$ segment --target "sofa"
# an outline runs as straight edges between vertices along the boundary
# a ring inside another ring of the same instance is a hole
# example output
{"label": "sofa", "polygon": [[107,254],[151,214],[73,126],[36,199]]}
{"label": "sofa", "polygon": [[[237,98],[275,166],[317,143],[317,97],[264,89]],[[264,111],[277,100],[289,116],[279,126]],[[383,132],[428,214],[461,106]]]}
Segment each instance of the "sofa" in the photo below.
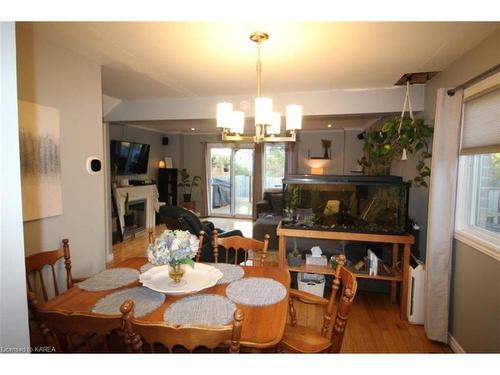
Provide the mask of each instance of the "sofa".
{"label": "sofa", "polygon": [[266,234],[270,235],[269,244],[269,250],[278,250],[278,239],[276,233],[276,229],[282,218],[283,206],[283,189],[266,189],[263,194],[263,200],[256,203],[256,209],[257,219],[254,224],[253,229],[253,237],[258,240],[263,241]]}
{"label": "sofa", "polygon": [[263,194],[263,200],[259,201],[256,205],[256,209],[257,217],[268,215],[282,216],[283,208],[283,189],[266,189]]}

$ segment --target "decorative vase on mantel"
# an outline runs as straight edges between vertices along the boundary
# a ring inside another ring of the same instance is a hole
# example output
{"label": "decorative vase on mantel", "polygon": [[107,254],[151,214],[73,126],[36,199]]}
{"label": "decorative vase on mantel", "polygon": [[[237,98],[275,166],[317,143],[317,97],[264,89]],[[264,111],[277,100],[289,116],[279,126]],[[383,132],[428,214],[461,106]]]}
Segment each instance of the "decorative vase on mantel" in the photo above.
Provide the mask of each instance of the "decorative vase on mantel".
{"label": "decorative vase on mantel", "polygon": [[181,263],[177,262],[176,262],[169,264],[169,276],[174,282],[174,283],[178,284],[180,283],[185,272],[183,268]]}

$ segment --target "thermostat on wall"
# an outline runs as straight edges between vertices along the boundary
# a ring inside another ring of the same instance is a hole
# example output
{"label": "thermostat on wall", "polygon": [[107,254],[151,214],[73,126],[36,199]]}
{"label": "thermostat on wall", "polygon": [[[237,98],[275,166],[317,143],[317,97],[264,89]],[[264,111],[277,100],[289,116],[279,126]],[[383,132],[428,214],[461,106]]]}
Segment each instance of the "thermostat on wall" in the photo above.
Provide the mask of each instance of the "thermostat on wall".
{"label": "thermostat on wall", "polygon": [[97,157],[93,156],[89,157],[88,156],[86,164],[87,172],[92,175],[92,174],[96,174],[101,171],[102,167],[102,163]]}

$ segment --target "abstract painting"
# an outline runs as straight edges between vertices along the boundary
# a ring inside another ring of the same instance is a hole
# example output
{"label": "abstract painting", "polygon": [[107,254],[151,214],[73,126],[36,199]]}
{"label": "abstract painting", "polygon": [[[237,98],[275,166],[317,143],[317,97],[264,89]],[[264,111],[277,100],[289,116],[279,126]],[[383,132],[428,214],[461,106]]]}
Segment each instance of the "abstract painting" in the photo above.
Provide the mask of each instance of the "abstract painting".
{"label": "abstract painting", "polygon": [[53,216],[62,215],[61,161],[60,154],[60,117],[57,109],[24,101],[19,101],[20,154],[23,213],[23,221],[29,221]]}

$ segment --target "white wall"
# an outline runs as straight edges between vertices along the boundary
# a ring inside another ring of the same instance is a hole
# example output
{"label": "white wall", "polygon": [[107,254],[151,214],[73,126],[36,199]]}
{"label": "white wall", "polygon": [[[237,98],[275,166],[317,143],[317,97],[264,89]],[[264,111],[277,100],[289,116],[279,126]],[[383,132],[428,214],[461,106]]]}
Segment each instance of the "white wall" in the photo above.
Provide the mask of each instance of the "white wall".
{"label": "white wall", "polygon": [[[277,93],[272,95],[273,101],[273,108],[283,114],[286,104],[296,103],[302,105],[304,115],[340,115],[378,113],[390,113],[400,111],[404,100],[405,88],[400,86],[395,86],[387,88],[348,90],[332,90],[301,92]],[[237,108],[242,101],[248,102],[249,107],[246,111],[246,117],[253,113],[253,101],[255,96],[250,94],[219,97],[164,98],[144,100],[124,100],[119,104],[105,117],[105,121],[131,121],[154,120],[183,119],[204,119],[215,118],[216,112],[216,103],[223,101],[231,101]],[[423,111],[424,99],[424,85],[414,85],[412,100],[414,111]]]}
{"label": "white wall", "polygon": [[[216,134],[200,135],[193,135],[187,134],[182,136],[181,155],[182,155],[180,168],[186,168],[191,177],[196,176],[201,176],[203,164],[206,162],[202,154],[202,142],[211,142],[215,143],[220,142],[220,135]],[[201,186],[198,188],[193,188],[192,198],[196,203],[196,211],[200,211],[200,189],[206,190],[206,186]],[[179,187],[178,195],[178,202],[182,202],[182,191]]]}
{"label": "white wall", "polygon": [[62,238],[69,238],[74,277],[82,277],[92,275],[105,268],[105,230],[104,173],[89,175],[86,170],[86,158],[92,156],[103,157],[103,139],[101,73],[100,66],[72,52],[33,34],[29,27],[21,27],[17,25],[17,38],[18,99],[56,108],[60,111],[60,136],[63,215],[24,223],[25,246],[26,256],[41,251],[59,248]]}
{"label": "white wall", "polygon": [[[302,174],[309,174],[311,171],[311,167],[322,167],[325,175],[335,175],[352,174],[351,171],[356,170],[357,160],[362,157],[363,142],[356,137],[362,130],[350,130],[348,131],[336,130],[330,131],[306,131],[298,133],[298,138],[296,146],[297,160],[297,173]],[[308,149],[311,157],[322,157],[324,153],[321,140],[332,140],[331,155],[331,160],[318,160],[308,159]]]}
{"label": "white wall", "polygon": [[165,148],[165,157],[172,157],[173,168],[181,168],[181,162],[183,155],[183,134],[167,134],[164,136],[168,137],[169,141],[168,145]]}
{"label": "white wall", "polygon": [[102,103],[103,117],[104,117],[109,113],[118,105],[120,104],[122,100],[117,98],[102,94]]}
{"label": "white wall", "polygon": [[22,349],[29,347],[28,319],[25,275],[24,252],[24,244],[22,226],[21,184],[20,175],[18,118],[17,107],[16,64],[15,26],[13,22],[0,22],[0,81],[1,85],[0,94],[0,190],[1,194],[0,203],[1,207],[0,260],[0,346],[5,349],[14,348]]}

